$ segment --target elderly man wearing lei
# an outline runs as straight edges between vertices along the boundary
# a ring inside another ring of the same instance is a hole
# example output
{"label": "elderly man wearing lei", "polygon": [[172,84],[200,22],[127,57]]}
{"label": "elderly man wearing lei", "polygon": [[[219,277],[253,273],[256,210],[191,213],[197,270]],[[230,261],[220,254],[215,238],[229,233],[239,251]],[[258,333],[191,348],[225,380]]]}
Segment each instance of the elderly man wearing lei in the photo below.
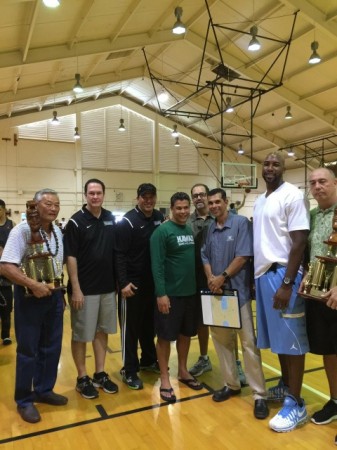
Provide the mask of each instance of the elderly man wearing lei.
{"label": "elderly man wearing lei", "polygon": [[[40,228],[36,230],[27,223],[21,223],[12,229],[2,255],[0,267],[1,274],[14,283],[15,326],[17,349],[15,391],[15,400],[17,404],[17,409],[22,419],[30,423],[41,421],[40,413],[33,403],[44,403],[56,406],[65,405],[69,399],[53,392],[57,376],[57,371],[61,349],[63,326],[63,294],[61,290],[52,290],[48,284],[40,282],[28,277],[25,271],[21,269],[31,252],[31,245],[36,239],[37,231],[40,235],[40,241],[43,246],[43,252],[51,257],[55,273],[61,272],[63,263],[63,250],[62,235],[60,229],[52,224],[61,209],[58,195],[53,189],[42,189],[35,194],[34,199],[40,220]],[[32,294],[27,296],[27,290]]]}

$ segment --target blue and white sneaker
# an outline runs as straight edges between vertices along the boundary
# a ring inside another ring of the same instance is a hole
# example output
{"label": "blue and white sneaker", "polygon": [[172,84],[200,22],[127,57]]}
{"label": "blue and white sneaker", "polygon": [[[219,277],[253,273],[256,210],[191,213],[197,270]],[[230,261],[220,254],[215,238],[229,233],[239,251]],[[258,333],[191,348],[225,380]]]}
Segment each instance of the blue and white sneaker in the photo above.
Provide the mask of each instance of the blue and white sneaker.
{"label": "blue and white sneaker", "polygon": [[295,398],[291,395],[287,395],[284,401],[283,408],[271,419],[269,423],[269,427],[273,430],[277,432],[288,432],[294,429],[298,426],[304,423],[308,420],[308,416],[305,405],[304,400],[302,406],[299,405]]}

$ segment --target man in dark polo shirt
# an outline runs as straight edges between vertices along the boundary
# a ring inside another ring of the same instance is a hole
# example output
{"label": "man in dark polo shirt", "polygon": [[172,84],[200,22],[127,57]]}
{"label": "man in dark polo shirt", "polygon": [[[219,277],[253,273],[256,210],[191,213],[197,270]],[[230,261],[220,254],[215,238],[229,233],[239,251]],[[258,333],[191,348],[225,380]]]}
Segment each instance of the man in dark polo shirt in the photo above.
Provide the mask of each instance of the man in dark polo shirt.
{"label": "man in dark polo shirt", "polygon": [[[136,373],[141,370],[159,373],[154,338],[154,312],[155,298],[150,256],[150,238],[154,230],[163,222],[164,218],[160,211],[155,209],[157,194],[156,187],[150,183],[144,183],[137,188],[137,206],[126,213],[116,228],[117,237],[116,242],[116,268],[119,286],[119,306],[122,343],[123,365],[121,372],[124,381],[130,389],[138,390],[143,388],[143,383]],[[138,355],[138,341],[141,348],[141,357],[139,362]]]}
{"label": "man in dark polo shirt", "polygon": [[[66,261],[69,277],[68,292],[71,309],[72,339],[72,354],[78,373],[76,389],[84,398],[92,399],[98,397],[98,391],[94,388],[101,387],[105,393],[114,393],[118,392],[118,386],[112,382],[104,369],[108,335],[117,332],[117,311],[115,293],[114,256],[115,222],[113,214],[102,207],[105,191],[105,186],[103,182],[97,179],[90,179],[85,183],[84,194],[87,202],[82,209],[73,215],[67,224],[64,241]],[[95,358],[95,372],[92,380],[87,374],[85,361],[86,355],[86,342],[92,342]]]}
{"label": "man in dark polo shirt", "polygon": [[200,354],[199,360],[188,370],[194,376],[199,376],[208,371],[212,371],[212,365],[208,353],[209,327],[203,324],[201,301],[201,296],[200,291],[208,288],[207,281],[204,271],[203,264],[201,258],[201,250],[207,231],[208,226],[212,223],[214,219],[209,213],[208,206],[207,196],[209,189],[207,185],[199,183],[191,187],[191,195],[192,201],[195,207],[195,211],[190,216],[187,222],[187,224],[191,226],[195,242],[196,274],[197,292],[196,296],[199,312],[198,335]]}

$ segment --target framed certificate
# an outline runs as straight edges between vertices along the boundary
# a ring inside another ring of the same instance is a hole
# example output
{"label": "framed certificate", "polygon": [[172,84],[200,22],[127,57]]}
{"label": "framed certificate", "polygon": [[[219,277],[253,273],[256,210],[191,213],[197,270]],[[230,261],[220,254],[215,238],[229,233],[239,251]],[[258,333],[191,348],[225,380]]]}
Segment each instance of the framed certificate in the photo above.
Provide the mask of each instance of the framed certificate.
{"label": "framed certificate", "polygon": [[209,291],[201,291],[203,321],[204,325],[215,326],[239,329],[242,327],[238,291],[234,289],[225,289],[222,295],[213,294]]}

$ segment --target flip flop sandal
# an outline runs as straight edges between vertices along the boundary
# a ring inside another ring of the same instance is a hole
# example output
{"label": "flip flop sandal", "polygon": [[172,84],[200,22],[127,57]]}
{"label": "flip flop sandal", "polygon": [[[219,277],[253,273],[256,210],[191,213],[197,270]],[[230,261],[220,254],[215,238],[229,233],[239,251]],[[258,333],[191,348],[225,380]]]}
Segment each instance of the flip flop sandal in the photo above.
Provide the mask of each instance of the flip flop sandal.
{"label": "flip flop sandal", "polygon": [[[171,403],[175,403],[176,401],[176,397],[174,394],[174,390],[171,388],[160,388],[160,395],[161,399],[165,401],[166,402]],[[170,395],[169,397],[164,395],[164,393],[169,393]]]}
{"label": "flip flop sandal", "polygon": [[190,388],[194,390],[199,390],[203,389],[203,385],[195,378],[191,378],[187,379],[178,378],[178,381],[186,385]]}

